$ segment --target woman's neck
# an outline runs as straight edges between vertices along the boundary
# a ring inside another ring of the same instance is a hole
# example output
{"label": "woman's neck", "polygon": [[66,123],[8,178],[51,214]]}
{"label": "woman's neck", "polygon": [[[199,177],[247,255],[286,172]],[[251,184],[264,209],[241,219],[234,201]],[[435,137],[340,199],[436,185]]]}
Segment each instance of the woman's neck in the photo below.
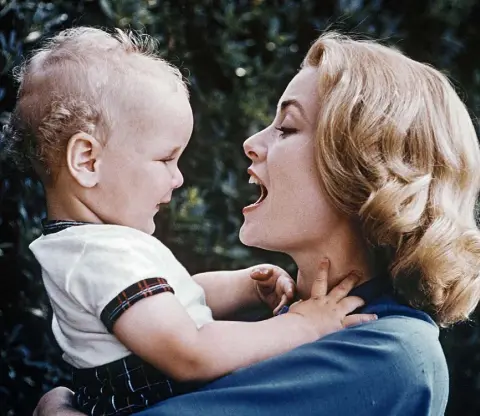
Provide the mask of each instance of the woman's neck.
{"label": "woman's neck", "polygon": [[337,284],[350,272],[354,270],[360,273],[361,278],[357,285],[366,281],[373,277],[375,272],[373,263],[370,258],[367,246],[360,232],[353,234],[348,226],[344,231],[340,230],[326,240],[320,241],[316,244],[310,244],[302,249],[292,253],[289,253],[297,265],[299,272],[297,283],[298,296],[302,299],[309,299],[312,285],[318,276],[320,261],[326,257],[330,262],[330,266],[328,280],[328,286],[329,290]]}

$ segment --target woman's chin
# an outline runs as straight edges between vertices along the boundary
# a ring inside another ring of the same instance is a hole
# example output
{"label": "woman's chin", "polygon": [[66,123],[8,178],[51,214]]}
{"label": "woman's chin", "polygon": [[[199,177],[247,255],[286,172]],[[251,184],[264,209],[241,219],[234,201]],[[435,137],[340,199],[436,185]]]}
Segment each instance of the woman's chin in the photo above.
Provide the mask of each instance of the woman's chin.
{"label": "woman's chin", "polygon": [[239,233],[239,239],[241,242],[243,244],[247,246],[251,246],[249,236],[248,230],[247,232],[246,227],[245,222],[241,227]]}
{"label": "woman's chin", "polygon": [[261,240],[258,232],[259,230],[244,222],[240,229],[239,234],[239,238],[242,244],[253,247],[261,247]]}
{"label": "woman's chin", "polygon": [[239,238],[242,244],[246,246],[258,248],[271,251],[278,251],[278,248],[272,246],[271,241],[268,234],[266,236],[258,226],[253,226],[253,224],[244,223],[241,228],[239,234]]}

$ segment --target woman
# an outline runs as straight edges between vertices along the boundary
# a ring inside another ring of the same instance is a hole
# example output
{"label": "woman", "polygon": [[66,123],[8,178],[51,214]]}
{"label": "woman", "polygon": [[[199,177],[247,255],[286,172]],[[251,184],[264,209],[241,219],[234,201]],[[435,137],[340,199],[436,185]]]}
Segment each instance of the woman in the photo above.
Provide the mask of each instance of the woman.
{"label": "woman", "polygon": [[[299,266],[298,291],[301,297],[307,297],[317,274],[319,257],[329,257],[331,266],[327,286],[335,285],[337,277],[355,268],[370,279],[353,290],[368,303],[361,312],[378,314],[378,321],[340,331],[279,357],[268,360],[215,381],[200,391],[169,400],[140,414],[145,415],[235,414],[256,415],[301,414],[332,415],[440,415],[444,413],[448,395],[448,374],[444,356],[438,341],[438,328],[467,318],[478,302],[480,294],[480,234],[475,223],[474,210],[476,197],[480,187],[480,153],[474,128],[464,106],[445,77],[432,68],[409,59],[397,51],[371,42],[362,42],[332,34],[320,36],[309,50],[301,70],[293,79],[280,99],[276,116],[271,125],[247,140],[244,145],[245,152],[252,161],[250,173],[262,186],[262,199],[244,210],[245,218],[240,234],[243,244],[288,253]],[[66,390],[58,389],[43,398],[37,414],[79,415],[67,409],[70,398]]]}

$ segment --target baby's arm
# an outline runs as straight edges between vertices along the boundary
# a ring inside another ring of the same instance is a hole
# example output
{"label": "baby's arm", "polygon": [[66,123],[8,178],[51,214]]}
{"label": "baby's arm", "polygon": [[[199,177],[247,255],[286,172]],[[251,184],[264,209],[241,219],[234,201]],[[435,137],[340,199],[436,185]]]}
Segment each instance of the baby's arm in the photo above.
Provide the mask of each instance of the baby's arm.
{"label": "baby's arm", "polygon": [[207,303],[212,310],[214,318],[218,320],[232,319],[245,311],[256,310],[261,313],[262,307],[266,313],[275,309],[289,302],[293,301],[295,292],[295,284],[286,271],[277,266],[265,264],[233,271],[218,271],[202,273],[193,276],[194,280],[204,288]]}
{"label": "baby's arm", "polygon": [[206,298],[207,305],[211,308],[214,318],[218,320],[231,318],[239,311],[254,308],[260,305],[261,301],[255,289],[252,278],[250,278],[251,268],[232,271],[217,271],[201,273],[192,276],[197,283],[204,289]]}
{"label": "baby's arm", "polygon": [[[354,297],[345,297],[356,281],[355,276],[349,276],[326,296],[315,294],[316,288],[312,289],[312,299],[295,305],[291,308],[293,312],[255,323],[237,322],[215,322],[205,325],[199,329],[173,294],[165,293],[147,298],[138,302],[120,316],[113,328],[114,333],[128,349],[178,381],[205,381],[214,379],[240,368],[288,351],[300,345],[314,341],[322,336],[340,329],[347,325],[344,319],[347,314],[363,304],[361,299]],[[350,324],[372,319],[371,316],[358,315],[346,317]]]}

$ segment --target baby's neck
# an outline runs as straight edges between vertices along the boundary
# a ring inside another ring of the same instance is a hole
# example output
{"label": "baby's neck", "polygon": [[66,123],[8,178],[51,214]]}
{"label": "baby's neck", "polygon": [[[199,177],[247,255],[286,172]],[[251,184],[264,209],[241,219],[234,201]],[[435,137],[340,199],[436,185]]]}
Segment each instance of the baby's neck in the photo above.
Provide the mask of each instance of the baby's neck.
{"label": "baby's neck", "polygon": [[47,220],[64,220],[93,223],[102,223],[103,221],[92,211],[86,206],[73,194],[66,192],[59,192],[55,190],[47,189],[46,192],[47,216]]}

